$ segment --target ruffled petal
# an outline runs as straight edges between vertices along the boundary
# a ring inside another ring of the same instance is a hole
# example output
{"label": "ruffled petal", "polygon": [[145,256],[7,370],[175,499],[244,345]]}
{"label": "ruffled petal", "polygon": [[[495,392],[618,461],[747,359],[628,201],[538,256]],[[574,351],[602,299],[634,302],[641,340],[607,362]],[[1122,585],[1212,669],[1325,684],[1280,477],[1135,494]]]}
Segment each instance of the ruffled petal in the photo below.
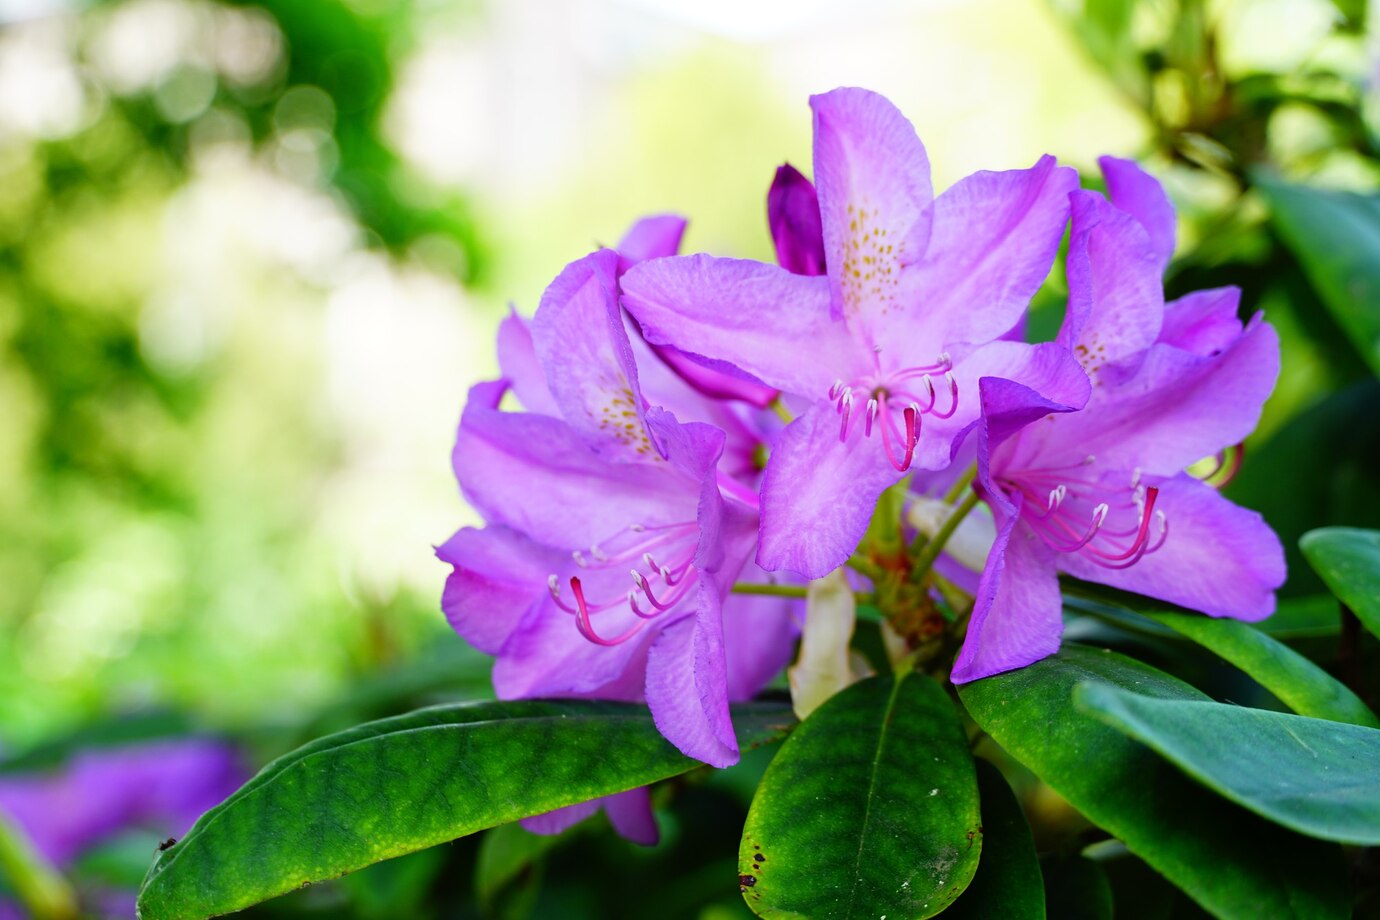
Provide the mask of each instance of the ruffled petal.
{"label": "ruffled petal", "polygon": [[898,286],[902,266],[923,257],[930,235],[930,205],[933,198],[927,154],[911,123],[882,95],[856,88],[843,88],[810,98],[814,116],[814,174],[821,214],[831,296],[831,317],[845,319],[861,340],[870,346],[878,344],[872,325],[887,312],[901,308]]}
{"label": "ruffled petal", "polygon": [[548,812],[523,818],[519,822],[524,829],[531,833],[546,836],[555,836],[593,815],[605,802],[604,797],[564,807]]}
{"label": "ruffled petal", "polygon": [[654,846],[659,840],[659,832],[654,817],[648,787],[642,786],[606,797],[600,801],[612,826],[619,835],[632,842],[645,846]]}
{"label": "ruffled petal", "polygon": [[718,589],[711,579],[702,575],[698,604],[694,615],[685,617],[661,630],[649,651],[646,675],[646,698],[656,725],[663,735],[685,755],[720,768],[730,766],[739,760],[739,751],[729,712],[723,630]]}
{"label": "ruffled petal", "polygon": [[515,531],[500,525],[494,525],[482,530],[463,528],[436,550],[437,557],[454,567],[446,582],[441,604],[447,620],[459,635],[476,648],[490,655],[497,654],[533,602],[545,592],[548,575],[568,564],[569,554],[538,543]]}
{"label": "ruffled petal", "polygon": [[618,254],[611,250],[601,250],[569,264],[545,291],[530,329],[552,395],[566,422],[596,451],[619,461],[648,461],[658,452],[645,427],[644,406],[637,370],[618,303],[617,268]]}
{"label": "ruffled petal", "polygon": [[818,197],[811,182],[790,164],[784,164],[778,168],[768,195],[768,221],[779,265],[792,273],[806,275],[824,275],[826,268],[823,235]]}
{"label": "ruffled petal", "polygon": [[1238,339],[1219,353],[1205,357],[1165,345],[1152,346],[1137,370],[1123,381],[1114,381],[1115,373],[1106,374],[1107,386],[1095,386],[1093,398],[1085,409],[1031,433],[1043,442],[1039,454],[1046,467],[1074,463],[1091,454],[1101,469],[1139,469],[1148,474],[1169,476],[1244,439],[1256,427],[1264,401],[1273,389],[1279,370],[1279,346],[1276,332],[1257,315]]}
{"label": "ruffled petal", "polygon": [[[1054,343],[1029,344],[1005,340],[989,343],[958,362],[952,370],[959,394],[956,412],[946,419],[925,415],[914,462],[916,469],[937,470],[948,467],[961,439],[983,412],[984,381],[999,379],[1021,384],[1039,404],[1057,407],[1042,409],[1040,416],[1052,411],[1066,412],[1082,407],[1089,399],[1090,385],[1087,375],[1067,351]],[[1000,426],[993,442],[993,448],[1015,432]],[[940,391],[936,399],[942,408],[951,396],[938,384]]]}
{"label": "ruffled petal", "polygon": [[995,172],[978,172],[959,181],[935,200],[930,244],[923,258],[905,270],[906,310],[892,312],[878,320],[884,350],[905,351],[900,363],[929,363],[936,352],[957,343],[981,344],[1001,337],[1021,321],[1024,311],[1049,272],[1069,220],[1069,193],[1077,188],[1078,174],[1046,155],[1030,169]]}
{"label": "ruffled petal", "polygon": [[772,449],[761,489],[762,520],[757,563],[769,571],[785,569],[806,578],[819,578],[846,562],[864,533],[881,493],[904,476],[888,461],[878,434],[864,439],[858,422],[846,443],[839,440],[840,421],[831,408],[816,406],[787,426]]}
{"label": "ruffled petal", "polygon": [[623,302],[652,345],[670,345],[714,370],[813,398],[823,398],[836,379],[851,379],[868,367],[866,354],[856,345],[844,324],[830,320],[828,282],[823,278],[794,275],[784,269],[752,261],[716,258],[704,254],[647,261],[634,267],[622,278]]}
{"label": "ruffled petal", "polygon": [[[803,606],[799,600],[789,598],[730,594],[723,602],[723,615],[729,700],[748,701],[764,688],[790,661],[800,629]],[[736,580],[764,584],[768,576],[755,565],[750,563]]]}
{"label": "ruffled petal", "polygon": [[1051,553],[1033,532],[1020,525],[1020,499],[999,517],[998,534],[979,582],[966,637],[951,674],[952,681],[958,685],[1028,665],[1057,652],[1062,632],[1062,603]]}
{"label": "ruffled petal", "polygon": [[[535,601],[496,657],[492,676],[495,692],[502,699],[578,696],[632,701],[642,699],[642,681],[649,645],[656,637],[659,624],[656,620],[626,642],[611,646],[598,645],[586,639],[577,628],[574,615],[558,608],[547,595]],[[583,571],[586,593],[595,599],[623,599],[630,585],[625,571],[601,579]],[[615,637],[639,622],[625,605],[592,615],[593,626],[602,636]]]}
{"label": "ruffled petal", "polygon": [[552,396],[534,346],[528,322],[514,311],[510,311],[510,315],[500,324],[497,339],[497,354],[502,377],[527,411],[547,415],[560,415],[560,410]]}
{"label": "ruffled petal", "polygon": [[1158,266],[1162,272],[1173,256],[1176,236],[1176,218],[1174,208],[1160,183],[1133,161],[1103,155],[1098,161],[1107,185],[1108,196],[1114,206],[1136,218],[1148,235]]}
{"label": "ruffled petal", "polygon": [[1285,581],[1286,571],[1282,543],[1259,514],[1231,503],[1215,490],[1187,474],[1157,482],[1147,481],[1160,489],[1155,508],[1163,512],[1169,529],[1162,545],[1125,569],[1107,569],[1075,552],[1057,557],[1061,569],[1082,579],[1157,598],[1214,616],[1256,621],[1268,617],[1275,609],[1275,592]]}
{"label": "ruffled petal", "polygon": [[1202,356],[1211,356],[1227,348],[1241,335],[1243,326],[1239,317],[1240,289],[1234,286],[1193,292],[1166,305],[1164,319],[1158,342]]}
{"label": "ruffled petal", "polygon": [[618,244],[619,261],[618,270],[623,273],[634,264],[649,259],[675,255],[679,250],[687,222],[682,216],[671,214],[646,217],[636,222]]}
{"label": "ruffled petal", "polygon": [[469,403],[463,416],[453,456],[453,467],[466,499],[490,522],[506,525],[542,543],[564,549],[584,549],[626,530],[631,524],[654,525],[693,521],[698,497],[698,483],[682,476],[663,461],[643,464],[616,464],[600,458],[562,420],[528,413],[505,413]]}
{"label": "ruffled petal", "polygon": [[1076,190],[1070,197],[1072,205],[1072,234],[1066,261],[1069,295],[1065,318],[1056,341],[1073,352],[1094,379],[1105,365],[1134,359],[1156,341],[1160,331],[1164,309],[1160,266],[1146,231],[1134,217],[1117,209],[1096,193]]}

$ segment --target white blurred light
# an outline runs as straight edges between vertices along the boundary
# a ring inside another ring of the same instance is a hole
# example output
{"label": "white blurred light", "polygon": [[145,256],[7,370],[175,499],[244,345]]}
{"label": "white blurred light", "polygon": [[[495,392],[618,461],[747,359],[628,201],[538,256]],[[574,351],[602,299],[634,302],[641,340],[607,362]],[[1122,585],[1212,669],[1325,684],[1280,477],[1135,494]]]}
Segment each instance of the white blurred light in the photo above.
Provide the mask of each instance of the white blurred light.
{"label": "white blurred light", "polygon": [[93,114],[94,100],[88,98],[87,91],[77,73],[70,53],[72,20],[64,18],[50,18],[12,26],[0,35],[0,135],[6,128],[19,134],[48,138],[64,137],[76,132]]}

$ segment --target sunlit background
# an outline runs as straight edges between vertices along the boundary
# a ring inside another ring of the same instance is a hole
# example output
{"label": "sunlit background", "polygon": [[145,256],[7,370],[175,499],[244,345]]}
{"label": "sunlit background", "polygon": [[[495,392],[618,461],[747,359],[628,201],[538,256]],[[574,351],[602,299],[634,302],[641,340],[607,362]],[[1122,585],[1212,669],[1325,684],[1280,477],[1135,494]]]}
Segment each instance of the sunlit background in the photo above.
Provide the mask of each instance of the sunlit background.
{"label": "sunlit background", "polygon": [[[1168,42],[1167,4],[1141,3],[1124,35],[1098,36],[1099,3],[1029,0],[828,3],[821,0],[511,0],[405,3],[388,0],[133,0],[90,4],[10,0],[0,33],[0,743],[16,750],[113,713],[166,705],[219,728],[310,713],[359,676],[458,644],[437,611],[444,571],[430,548],[470,520],[448,468],[452,435],[468,385],[493,373],[492,335],[509,302],[528,312],[562,264],[616,238],[641,213],[676,210],[691,217],[689,249],[766,258],[765,190],[779,162],[809,166],[809,93],[851,83],[885,92],[911,117],[927,144],[940,188],[974,169],[1025,167],[1047,151],[1091,174],[1099,153],[1142,158],[1167,181],[1185,216],[1180,248],[1196,247],[1193,271],[1248,257],[1255,237],[1234,231],[1232,248],[1211,247],[1224,226],[1257,228],[1262,219],[1229,170],[1213,167],[1224,140],[1198,124],[1204,87],[1170,68],[1150,79],[1115,65]],[[1377,48],[1326,0],[1194,4],[1215,23],[1220,79],[1326,72],[1340,94],[1368,94]],[[1304,96],[1272,108],[1251,158],[1298,180],[1363,191],[1380,186],[1376,163],[1340,141],[1323,102]],[[1248,292],[1285,329],[1287,376],[1265,422],[1266,435],[1352,371],[1289,332],[1299,321],[1274,287]]]}

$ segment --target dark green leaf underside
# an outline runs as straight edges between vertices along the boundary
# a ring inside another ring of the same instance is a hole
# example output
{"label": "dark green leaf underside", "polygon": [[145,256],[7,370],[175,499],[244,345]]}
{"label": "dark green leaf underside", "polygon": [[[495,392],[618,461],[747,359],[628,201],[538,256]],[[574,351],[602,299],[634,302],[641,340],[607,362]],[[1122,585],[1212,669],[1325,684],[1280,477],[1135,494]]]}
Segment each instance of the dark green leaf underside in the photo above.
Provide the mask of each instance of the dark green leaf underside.
{"label": "dark green leaf underside", "polygon": [[1310,564],[1337,598],[1351,609],[1372,634],[1380,637],[1380,531],[1340,527],[1331,527],[1310,531],[1301,538],[1300,547]]}

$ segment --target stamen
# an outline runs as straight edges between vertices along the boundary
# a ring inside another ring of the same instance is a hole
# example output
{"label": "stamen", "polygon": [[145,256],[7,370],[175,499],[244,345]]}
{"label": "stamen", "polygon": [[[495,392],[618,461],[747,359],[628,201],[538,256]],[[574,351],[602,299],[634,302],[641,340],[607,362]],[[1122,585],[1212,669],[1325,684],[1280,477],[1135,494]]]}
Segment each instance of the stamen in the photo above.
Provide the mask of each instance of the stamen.
{"label": "stamen", "polygon": [[591,609],[585,599],[581,583],[577,577],[571,577],[570,584],[577,602],[576,623],[580,633],[588,640],[603,647],[612,647],[622,644],[640,632],[646,626],[645,622],[638,622],[621,634],[610,638],[599,636],[595,631],[590,620]]}
{"label": "stamen", "polygon": [[865,437],[871,437],[874,420],[877,414],[879,404],[877,398],[870,398],[868,402],[867,407],[864,430]]}

